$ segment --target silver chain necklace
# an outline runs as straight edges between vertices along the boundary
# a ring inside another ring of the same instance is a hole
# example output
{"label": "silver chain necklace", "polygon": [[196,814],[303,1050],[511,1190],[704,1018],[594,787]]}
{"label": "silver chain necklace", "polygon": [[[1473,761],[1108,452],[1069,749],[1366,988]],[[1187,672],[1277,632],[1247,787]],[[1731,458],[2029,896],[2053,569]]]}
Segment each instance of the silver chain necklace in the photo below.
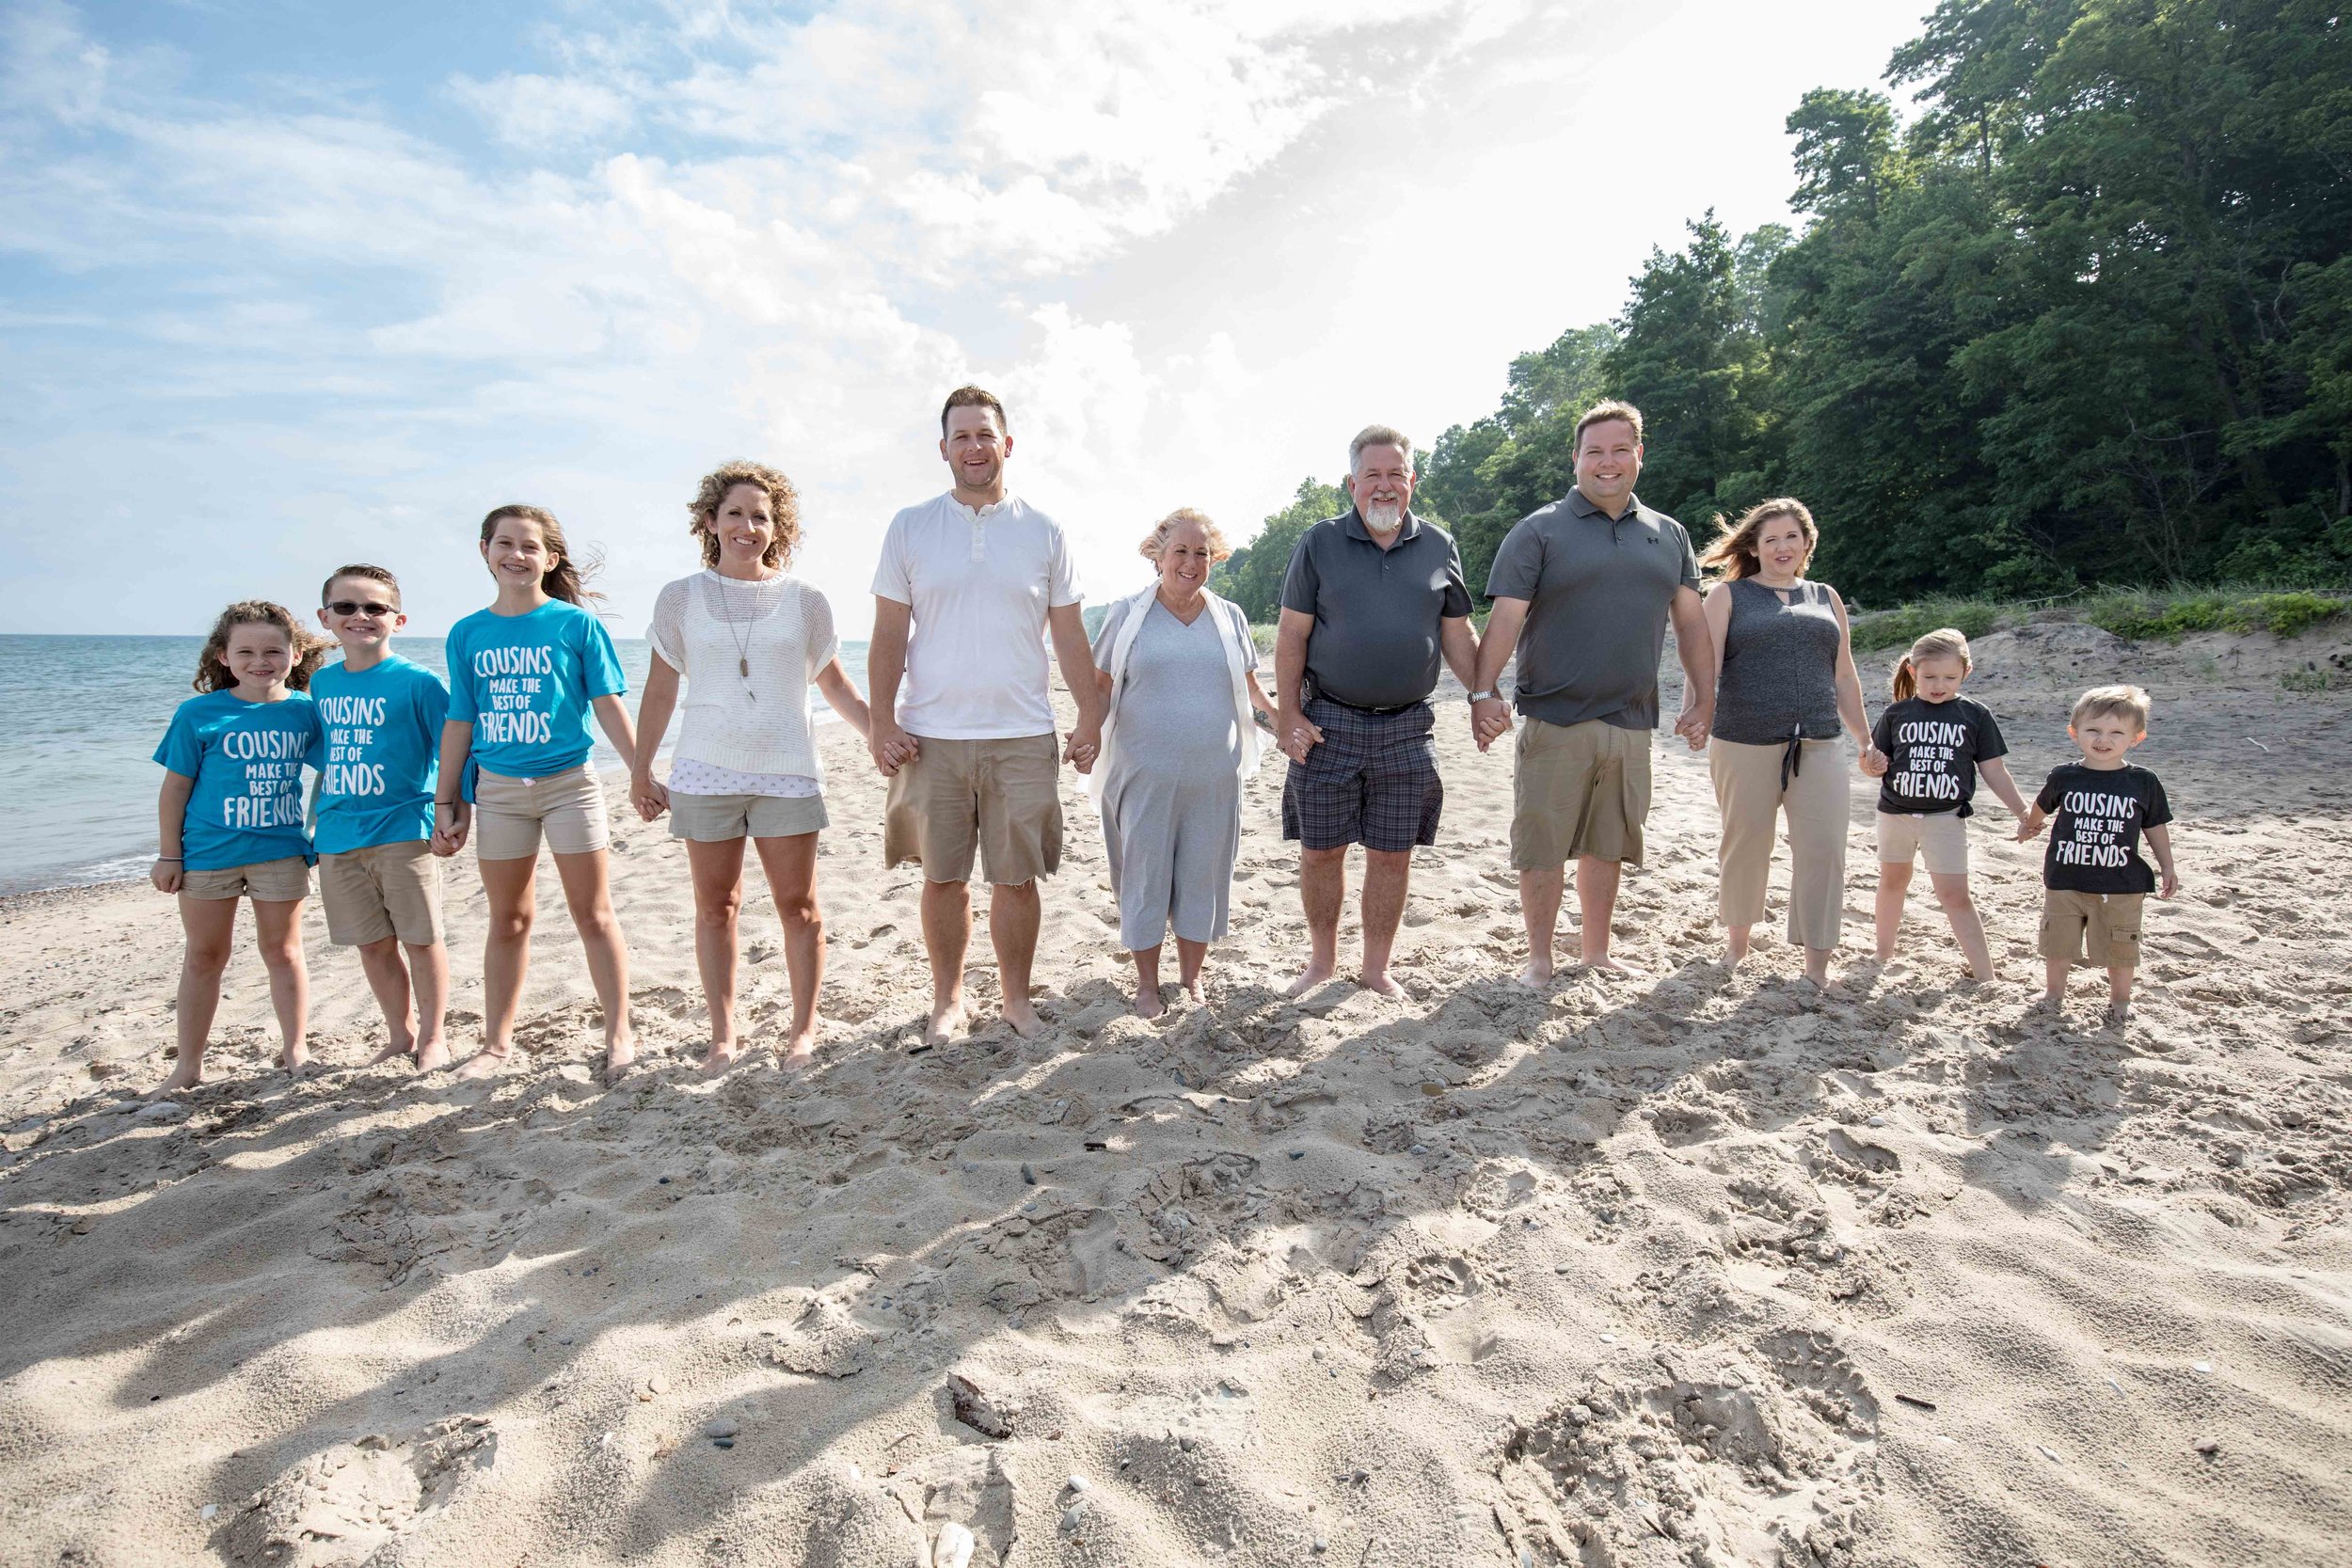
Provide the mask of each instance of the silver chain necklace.
{"label": "silver chain necklace", "polygon": [[733,617],[730,579],[723,573],[714,573],[722,586],[723,619],[739,652],[739,673],[743,680],[747,701],[756,703],[756,694],[752,685],[748,657],[748,633],[738,633],[737,624]]}

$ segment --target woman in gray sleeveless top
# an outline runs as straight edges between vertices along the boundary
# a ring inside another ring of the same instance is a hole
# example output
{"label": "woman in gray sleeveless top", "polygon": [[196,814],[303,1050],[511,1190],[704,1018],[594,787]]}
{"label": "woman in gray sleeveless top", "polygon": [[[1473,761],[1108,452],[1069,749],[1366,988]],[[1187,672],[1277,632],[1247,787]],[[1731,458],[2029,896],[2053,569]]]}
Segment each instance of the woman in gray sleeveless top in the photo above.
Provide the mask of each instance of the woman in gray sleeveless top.
{"label": "woman in gray sleeveless top", "polygon": [[1719,914],[1727,930],[1725,962],[1735,966],[1747,955],[1753,925],[1763,915],[1776,822],[1785,811],[1792,863],[1788,938],[1805,952],[1805,973],[1817,985],[1825,984],[1830,953],[1840,942],[1850,774],[1836,739],[1841,725],[1870,757],[1871,739],[1843,604],[1835,590],[1802,576],[1819,537],[1814,519],[1802,502],[1782,497],[1751,508],[1701,559],[1721,579],[1708,592],[1704,609],[1719,668],[1708,762],[1721,814]]}

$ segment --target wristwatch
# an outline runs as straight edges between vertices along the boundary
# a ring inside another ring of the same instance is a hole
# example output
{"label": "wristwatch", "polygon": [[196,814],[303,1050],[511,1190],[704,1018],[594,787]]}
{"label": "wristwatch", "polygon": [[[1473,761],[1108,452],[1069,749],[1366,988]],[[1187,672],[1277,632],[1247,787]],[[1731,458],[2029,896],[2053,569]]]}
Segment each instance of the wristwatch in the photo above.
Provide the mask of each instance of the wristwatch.
{"label": "wristwatch", "polygon": [[1498,690],[1490,689],[1486,690],[1474,691],[1468,693],[1468,701],[1473,704],[1483,701],[1493,700],[1500,700],[1500,694]]}

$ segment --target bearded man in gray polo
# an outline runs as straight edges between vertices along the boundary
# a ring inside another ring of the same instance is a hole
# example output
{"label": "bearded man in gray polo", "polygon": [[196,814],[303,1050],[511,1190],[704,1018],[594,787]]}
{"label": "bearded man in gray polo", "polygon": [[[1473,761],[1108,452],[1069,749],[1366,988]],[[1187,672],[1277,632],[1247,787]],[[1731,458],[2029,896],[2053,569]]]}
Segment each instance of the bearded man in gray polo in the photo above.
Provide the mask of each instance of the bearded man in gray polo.
{"label": "bearded man in gray polo", "polygon": [[1300,889],[1311,943],[1308,967],[1290,990],[1295,996],[1333,978],[1348,847],[1364,846],[1366,872],[1361,902],[1363,958],[1358,983],[1391,998],[1403,994],[1388,969],[1406,896],[1412,849],[1434,843],[1443,800],[1429,702],[1443,662],[1466,682],[1474,671],[1478,649],[1458,551],[1451,535],[1410,512],[1415,475],[1411,441],[1393,428],[1375,424],[1359,433],[1350,444],[1349,512],[1309,528],[1296,544],[1286,576],[1277,639],[1278,744],[1291,761],[1283,795],[1284,838],[1301,843]]}
{"label": "bearded man in gray polo", "polygon": [[1660,719],[1657,671],[1670,617],[1686,679],[1684,706],[1675,727],[1694,752],[1706,746],[1715,684],[1715,659],[1702,613],[1697,560],[1679,522],[1641,503],[1632,492],[1644,453],[1641,412],[1627,403],[1597,404],[1579,420],[1574,439],[1576,484],[1568,496],[1520,519],[1499,547],[1486,589],[1492,605],[1473,689],[1473,723],[1482,751],[1511,727],[1511,707],[1495,691],[1504,665],[1517,651],[1516,707],[1527,721],[1516,746],[1512,856],[1532,957],[1520,979],[1538,988],[1552,978],[1554,937],[1568,859],[1576,860],[1581,966],[1629,973],[1611,953],[1611,924],[1623,864],[1643,860],[1643,831],[1651,800],[1650,736]]}

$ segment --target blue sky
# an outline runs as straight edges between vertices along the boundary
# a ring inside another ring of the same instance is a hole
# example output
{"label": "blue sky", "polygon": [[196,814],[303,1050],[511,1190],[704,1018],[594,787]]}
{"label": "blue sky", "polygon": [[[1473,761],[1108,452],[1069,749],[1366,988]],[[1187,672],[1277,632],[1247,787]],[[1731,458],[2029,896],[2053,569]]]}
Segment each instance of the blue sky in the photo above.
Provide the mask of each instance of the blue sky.
{"label": "blue sky", "polygon": [[1244,535],[1308,473],[1335,477],[1348,434],[1377,418],[1426,439],[1493,406],[1510,356],[1616,310],[1644,256],[1709,205],[1738,229],[1784,217],[1791,178],[1780,121],[1808,87],[1870,85],[1919,17],[1918,0],[1780,8],[1670,0],[1638,9],[1518,0],[1206,0],[981,8],[892,0],[828,6],[103,4],[10,0],[0,18],[0,621],[8,631],[199,632],[221,602],[260,594],[307,608],[328,566],[371,558],[401,573],[417,629],[437,632],[489,597],[471,531],[492,504],[533,500],[601,550],[618,628],[637,632],[660,583],[692,567],[682,506],[705,467],[737,454],[776,463],[802,486],[807,538],[800,566],[862,627],[875,542],[892,512],[942,487],[934,419],[945,389],[977,377],[1012,403],[1015,483],[1070,528],[1096,598],[1139,582],[1132,541],[1175,505],[1200,505]]}

